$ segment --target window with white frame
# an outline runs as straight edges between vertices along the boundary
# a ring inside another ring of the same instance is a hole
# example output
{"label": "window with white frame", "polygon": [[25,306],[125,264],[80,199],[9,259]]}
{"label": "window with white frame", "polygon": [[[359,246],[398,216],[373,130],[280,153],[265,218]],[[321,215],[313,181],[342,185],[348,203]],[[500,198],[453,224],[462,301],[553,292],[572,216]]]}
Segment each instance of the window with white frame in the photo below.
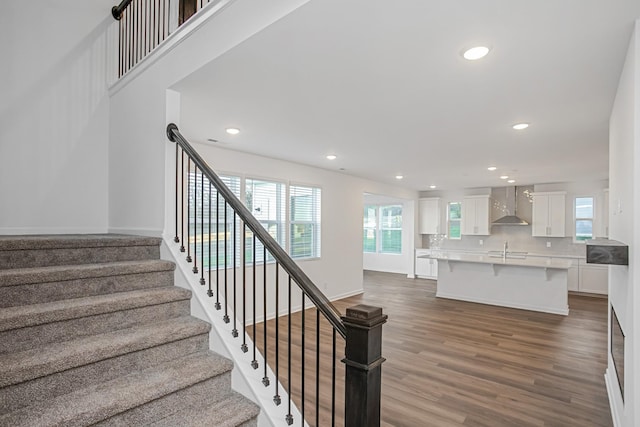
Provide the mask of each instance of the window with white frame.
{"label": "window with white frame", "polygon": [[363,230],[363,252],[368,253],[377,253],[377,206],[369,205],[364,205]]}
{"label": "window with white frame", "polygon": [[594,197],[576,197],[574,205],[574,233],[576,241],[585,241],[593,238],[594,207]]}
{"label": "window with white frame", "polygon": [[304,258],[315,258],[320,256],[321,222],[321,188],[295,185],[290,185],[289,190],[289,228],[290,232],[289,237],[289,252],[291,257],[295,259]]}
{"label": "window with white frame", "polygon": [[[245,179],[245,203],[248,209],[276,241],[282,247],[286,249],[286,232],[285,228],[286,212],[286,187],[284,183],[250,178]],[[253,242],[249,235],[245,243],[246,262],[252,262],[253,258]],[[262,244],[258,242],[256,244],[256,262],[264,262],[264,250]],[[268,254],[268,261],[272,260],[272,256]]]}
{"label": "window with white frame", "polygon": [[[190,173],[188,194],[190,207],[189,212],[189,243],[197,246],[196,250],[198,254],[202,253],[203,268],[214,268],[219,265],[224,268],[225,258],[228,266],[232,266],[234,261],[233,242],[237,240],[238,226],[234,227],[233,209],[226,205],[226,217],[224,199],[199,171]],[[240,189],[241,179],[237,176],[229,176],[221,175],[220,178],[236,196],[240,198]],[[236,264],[240,262],[238,253],[236,249]],[[200,256],[198,256],[198,263],[200,263]]]}
{"label": "window with white frame", "polygon": [[402,205],[387,205],[383,206],[365,205],[364,210],[363,235],[363,251],[373,253],[402,254]]}
{"label": "window with white frame", "polygon": [[448,239],[461,239],[461,233],[462,207],[461,202],[449,202],[447,206],[447,223]]}

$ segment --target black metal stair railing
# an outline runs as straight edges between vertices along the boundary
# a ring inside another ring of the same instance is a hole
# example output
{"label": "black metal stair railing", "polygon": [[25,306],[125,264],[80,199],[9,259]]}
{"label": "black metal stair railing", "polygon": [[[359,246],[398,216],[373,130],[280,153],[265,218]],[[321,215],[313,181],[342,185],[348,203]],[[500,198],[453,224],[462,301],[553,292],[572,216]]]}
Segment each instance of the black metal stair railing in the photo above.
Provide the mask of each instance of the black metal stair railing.
{"label": "black metal stair railing", "polygon": [[[233,323],[232,337],[238,338],[241,351],[248,353],[247,334],[252,340],[252,368],[259,370],[258,352],[263,353],[262,385],[273,388],[273,404],[282,405],[281,390],[288,394],[286,424],[315,425],[380,426],[381,363],[385,360],[381,355],[381,329],[386,320],[381,308],[360,305],[348,308],[343,316],[224,182],[208,165],[181,134],[175,124],[169,124],[166,131],[170,141],[175,142],[175,242],[186,255],[186,260],[193,263],[193,273],[199,275],[199,283],[204,286],[216,310],[222,310],[224,323]],[[344,374],[337,372],[338,341],[344,339]],[[300,313],[293,313],[292,290],[297,286],[300,291]],[[292,404],[298,404],[302,419],[295,421],[292,412]],[[267,321],[268,301],[273,301],[274,319]],[[281,313],[281,299],[286,299],[286,316]],[[263,321],[258,325],[258,306],[262,311]],[[316,308],[304,310],[309,300]],[[280,328],[280,321],[286,322],[286,328]],[[261,296],[257,285],[262,280]],[[267,364],[275,377],[270,378]],[[313,381],[313,387],[308,387],[308,380]],[[297,346],[299,355],[293,353]],[[280,352],[284,345],[287,352]],[[323,333],[329,335],[323,341]]]}
{"label": "black metal stair railing", "polygon": [[113,18],[117,20],[119,25],[118,32],[118,78],[125,74],[165,40],[172,32],[205,6],[216,0],[122,0],[118,5],[114,6],[111,11]]}

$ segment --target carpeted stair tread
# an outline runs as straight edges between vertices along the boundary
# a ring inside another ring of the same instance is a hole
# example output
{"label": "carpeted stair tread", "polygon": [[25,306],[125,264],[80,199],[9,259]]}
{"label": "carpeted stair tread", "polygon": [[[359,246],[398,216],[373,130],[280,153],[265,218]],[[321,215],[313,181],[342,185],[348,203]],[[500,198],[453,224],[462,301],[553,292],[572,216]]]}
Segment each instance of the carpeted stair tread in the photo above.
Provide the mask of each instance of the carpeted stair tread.
{"label": "carpeted stair tread", "polygon": [[197,407],[189,407],[173,415],[149,424],[148,427],[173,427],[177,426],[186,427],[235,427],[249,421],[258,416],[260,409],[258,405],[236,392],[230,392],[228,397],[223,400]]}
{"label": "carpeted stair tread", "polygon": [[77,234],[75,235],[22,235],[0,236],[0,251],[31,250],[56,249],[83,248],[119,247],[126,246],[159,246],[162,240],[161,238],[118,234]]}
{"label": "carpeted stair tread", "polygon": [[44,425],[88,425],[96,423],[123,412],[171,394],[230,371],[233,365],[231,361],[210,352],[201,352],[177,359],[100,384],[95,385],[30,406],[0,416],[0,424],[14,427]]}
{"label": "carpeted stair tread", "polygon": [[69,341],[53,343],[20,352],[4,355],[2,363],[3,368],[0,372],[0,387],[16,384],[33,379],[125,354],[149,348],[194,336],[208,333],[210,329],[210,324],[191,317],[181,317],[164,321],[111,332],[89,336]]}
{"label": "carpeted stair tread", "polygon": [[156,288],[94,296],[21,306],[4,308],[0,312],[0,331],[15,329],[42,324],[90,316],[151,305],[156,305],[174,301],[190,299],[192,293],[188,290],[176,287],[166,287],[164,288]]}
{"label": "carpeted stair tread", "polygon": [[45,283],[81,279],[116,276],[131,274],[139,274],[160,271],[173,271],[176,265],[171,262],[162,260],[141,260],[139,261],[127,261],[91,264],[69,265],[12,269],[4,270],[0,270],[0,287],[39,283]]}

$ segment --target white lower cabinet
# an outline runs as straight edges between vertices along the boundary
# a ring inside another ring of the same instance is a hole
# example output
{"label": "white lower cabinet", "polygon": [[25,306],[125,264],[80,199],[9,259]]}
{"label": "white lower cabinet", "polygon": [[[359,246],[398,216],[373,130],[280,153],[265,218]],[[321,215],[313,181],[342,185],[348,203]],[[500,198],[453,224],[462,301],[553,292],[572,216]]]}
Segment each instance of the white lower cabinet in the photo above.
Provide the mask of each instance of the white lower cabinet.
{"label": "white lower cabinet", "polygon": [[579,260],[572,260],[572,266],[568,270],[568,281],[567,283],[569,291],[579,291]]}
{"label": "white lower cabinet", "polygon": [[431,252],[428,250],[416,250],[415,261],[415,276],[419,278],[437,279],[438,269],[437,260],[429,258],[421,258],[421,256],[428,256]]}
{"label": "white lower cabinet", "polygon": [[585,261],[581,260],[579,279],[579,287],[578,291],[581,292],[608,295],[608,265],[587,264]]}

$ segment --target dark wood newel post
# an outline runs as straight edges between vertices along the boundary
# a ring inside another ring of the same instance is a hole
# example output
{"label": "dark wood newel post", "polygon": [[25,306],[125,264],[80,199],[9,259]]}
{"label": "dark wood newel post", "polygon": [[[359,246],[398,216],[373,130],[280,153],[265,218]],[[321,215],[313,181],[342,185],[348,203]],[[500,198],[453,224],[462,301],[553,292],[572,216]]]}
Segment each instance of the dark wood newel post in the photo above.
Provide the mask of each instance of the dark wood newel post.
{"label": "dark wood newel post", "polygon": [[341,317],[346,328],[345,358],[342,360],[346,366],[345,399],[345,427],[373,427],[380,426],[381,375],[382,363],[386,360],[381,356],[382,340],[382,325],[387,321],[387,316],[382,314],[382,308],[365,305],[357,305],[346,310],[346,315]]}

